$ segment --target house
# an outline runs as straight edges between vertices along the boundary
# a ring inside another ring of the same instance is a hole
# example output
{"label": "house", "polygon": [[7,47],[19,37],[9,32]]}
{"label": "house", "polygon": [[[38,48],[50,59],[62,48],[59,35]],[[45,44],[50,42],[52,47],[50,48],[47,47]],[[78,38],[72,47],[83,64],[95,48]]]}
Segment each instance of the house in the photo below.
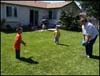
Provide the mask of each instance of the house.
{"label": "house", "polygon": [[58,3],[48,3],[41,1],[1,1],[1,9],[0,11],[1,15],[1,19],[5,19],[6,21],[4,28],[5,28],[5,26],[9,24],[12,28],[15,28],[19,23],[24,26],[26,25],[26,26],[30,24],[34,25],[32,26],[37,26],[41,24],[41,21],[43,17],[45,17],[49,19],[49,24],[55,24],[59,21],[61,13],[63,10],[67,12],[67,13],[71,13],[75,16],[79,14],[81,10],[80,9],[77,4],[73,1],[69,1]]}

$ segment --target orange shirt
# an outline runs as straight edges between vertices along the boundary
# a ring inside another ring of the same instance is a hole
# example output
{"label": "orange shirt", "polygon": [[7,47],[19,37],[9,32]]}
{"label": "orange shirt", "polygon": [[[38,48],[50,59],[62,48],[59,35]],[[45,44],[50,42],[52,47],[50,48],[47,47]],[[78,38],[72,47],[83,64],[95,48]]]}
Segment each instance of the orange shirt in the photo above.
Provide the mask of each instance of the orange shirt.
{"label": "orange shirt", "polygon": [[15,39],[14,48],[16,49],[20,49],[20,47],[22,39],[21,34],[17,33]]}

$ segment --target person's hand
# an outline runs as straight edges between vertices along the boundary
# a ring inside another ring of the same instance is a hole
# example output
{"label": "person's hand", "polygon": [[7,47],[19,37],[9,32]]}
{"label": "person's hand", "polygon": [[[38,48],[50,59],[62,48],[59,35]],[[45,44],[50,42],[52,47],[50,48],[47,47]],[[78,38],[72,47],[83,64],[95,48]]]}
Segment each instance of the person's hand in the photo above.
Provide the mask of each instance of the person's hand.
{"label": "person's hand", "polygon": [[25,47],[26,45],[26,44],[23,40],[22,43]]}
{"label": "person's hand", "polygon": [[24,41],[23,45],[26,46],[26,43]]}
{"label": "person's hand", "polygon": [[82,45],[85,46],[89,43],[84,40],[82,40]]}

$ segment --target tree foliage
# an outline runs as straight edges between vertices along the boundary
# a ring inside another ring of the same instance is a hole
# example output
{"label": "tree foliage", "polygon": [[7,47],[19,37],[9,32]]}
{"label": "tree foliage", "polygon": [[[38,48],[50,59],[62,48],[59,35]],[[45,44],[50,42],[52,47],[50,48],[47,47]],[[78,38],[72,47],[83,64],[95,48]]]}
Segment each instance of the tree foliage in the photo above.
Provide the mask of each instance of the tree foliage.
{"label": "tree foliage", "polygon": [[69,30],[77,31],[80,30],[80,25],[76,16],[75,18],[71,13],[67,13],[64,11],[62,11],[60,18],[60,22],[62,26],[62,28]]}
{"label": "tree foliage", "polygon": [[88,15],[92,15],[96,17],[96,18],[100,17],[99,15],[100,11],[99,13],[100,9],[100,1],[99,0],[95,1],[87,0],[89,1],[80,1],[81,4],[83,9],[87,11]]}
{"label": "tree foliage", "polygon": [[72,23],[72,15],[68,14],[67,15],[65,11],[62,11],[60,19],[61,23],[62,24],[64,28],[68,29],[68,28]]}

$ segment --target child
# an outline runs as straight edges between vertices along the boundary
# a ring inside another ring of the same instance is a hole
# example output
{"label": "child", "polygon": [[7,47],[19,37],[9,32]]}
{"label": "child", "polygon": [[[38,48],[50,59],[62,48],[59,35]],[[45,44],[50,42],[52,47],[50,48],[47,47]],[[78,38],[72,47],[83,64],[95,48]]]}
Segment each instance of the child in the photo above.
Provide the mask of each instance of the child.
{"label": "child", "polygon": [[21,42],[25,47],[26,43],[22,40],[22,38],[21,34],[23,30],[22,27],[17,27],[16,32],[17,30],[17,32],[15,40],[14,46],[16,53],[16,58],[19,59],[20,57],[20,52]]}
{"label": "child", "polygon": [[42,30],[45,30],[46,28],[45,24],[42,24]]}
{"label": "child", "polygon": [[56,30],[54,32],[54,40],[56,44],[59,44],[60,32],[58,27],[56,25]]}

